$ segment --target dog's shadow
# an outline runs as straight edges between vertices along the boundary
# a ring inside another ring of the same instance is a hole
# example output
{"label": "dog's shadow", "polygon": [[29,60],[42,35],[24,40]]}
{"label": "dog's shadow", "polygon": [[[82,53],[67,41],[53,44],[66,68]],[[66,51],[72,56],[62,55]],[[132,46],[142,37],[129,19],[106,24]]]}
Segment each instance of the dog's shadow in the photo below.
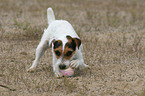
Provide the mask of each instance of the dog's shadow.
{"label": "dog's shadow", "polygon": [[82,70],[77,69],[75,70],[74,77],[77,77],[84,76],[82,77],[91,76],[92,72],[91,72],[90,68],[86,68]]}
{"label": "dog's shadow", "polygon": [[54,76],[53,67],[51,65],[47,65],[45,64],[41,66],[34,71],[37,72],[42,72],[43,74],[43,72],[48,74],[49,75],[51,76],[49,77]]}

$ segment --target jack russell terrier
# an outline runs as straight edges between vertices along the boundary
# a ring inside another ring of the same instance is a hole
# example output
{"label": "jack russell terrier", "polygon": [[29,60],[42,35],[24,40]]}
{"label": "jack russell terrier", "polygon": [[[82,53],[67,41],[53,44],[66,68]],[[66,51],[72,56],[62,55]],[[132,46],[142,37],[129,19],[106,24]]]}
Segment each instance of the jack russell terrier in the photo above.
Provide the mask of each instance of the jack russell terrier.
{"label": "jack russell terrier", "polygon": [[82,52],[83,49],[81,41],[79,37],[76,33],[72,26],[68,21],[62,20],[55,20],[54,12],[53,12],[52,8],[48,8],[47,10],[47,14],[48,24],[49,25],[47,29],[45,29],[40,42],[36,50],[36,56],[34,61],[33,62],[32,66],[26,71],[31,72],[32,72],[35,70],[38,63],[40,59],[48,47],[52,47],[53,61],[53,70],[57,78],[58,77],[62,77],[62,74],[59,69],[65,69],[69,67],[70,66],[73,68],[77,68],[82,69],[86,67],[88,67],[89,66],[85,64],[83,59]]}

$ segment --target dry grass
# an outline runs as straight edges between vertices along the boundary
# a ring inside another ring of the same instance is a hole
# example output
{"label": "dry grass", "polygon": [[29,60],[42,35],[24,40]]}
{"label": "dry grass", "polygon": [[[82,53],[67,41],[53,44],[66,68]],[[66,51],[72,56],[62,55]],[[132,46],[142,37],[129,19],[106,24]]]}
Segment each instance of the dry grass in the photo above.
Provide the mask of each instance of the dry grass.
{"label": "dry grass", "polygon": [[[97,95],[106,96],[110,95],[117,96],[145,96],[145,28],[145,2],[142,0],[74,0],[17,0],[0,0],[0,15],[0,74],[0,95],[3,96],[15,96],[19,95],[24,96],[41,96],[58,96],[56,95],[65,96],[63,95],[72,96],[99,96]],[[51,49],[48,50],[41,60],[36,72],[32,73],[27,73],[26,70],[30,67],[35,56],[35,50],[40,40],[41,36],[43,32],[43,29],[47,27],[46,9],[51,6],[55,10],[56,18],[60,19],[64,19],[70,21],[81,38],[83,42],[84,46],[84,58],[86,63],[91,66],[91,70],[83,70],[78,74],[74,77],[70,78],[65,78],[59,79],[55,78],[52,69],[52,58]]]}

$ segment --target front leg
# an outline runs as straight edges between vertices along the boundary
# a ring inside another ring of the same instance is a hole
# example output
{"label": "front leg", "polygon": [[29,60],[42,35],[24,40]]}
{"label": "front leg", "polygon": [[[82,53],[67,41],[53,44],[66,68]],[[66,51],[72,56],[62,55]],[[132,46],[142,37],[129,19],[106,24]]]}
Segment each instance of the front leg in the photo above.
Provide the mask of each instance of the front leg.
{"label": "front leg", "polygon": [[58,67],[57,64],[53,66],[53,69],[56,77],[59,78],[63,76]]}
{"label": "front leg", "polygon": [[36,68],[39,62],[40,58],[41,58],[48,47],[47,43],[49,42],[46,40],[45,41],[41,41],[36,50],[36,55],[35,53],[36,56],[34,61],[33,62],[32,66],[26,71],[31,72],[35,71]]}
{"label": "front leg", "polygon": [[70,65],[70,66],[74,68],[85,69],[83,68],[90,67],[84,63],[84,60],[82,54],[82,48],[79,48],[81,49],[77,50],[73,58],[75,58],[71,60]]}
{"label": "front leg", "polygon": [[73,60],[70,62],[70,66],[75,69],[77,68],[82,69],[83,69],[90,66],[86,65],[82,59],[75,59],[77,60]]}
{"label": "front leg", "polygon": [[58,67],[61,62],[61,60],[55,58],[57,57],[53,56],[53,70],[56,77],[59,78],[63,76],[59,69],[59,67]]}

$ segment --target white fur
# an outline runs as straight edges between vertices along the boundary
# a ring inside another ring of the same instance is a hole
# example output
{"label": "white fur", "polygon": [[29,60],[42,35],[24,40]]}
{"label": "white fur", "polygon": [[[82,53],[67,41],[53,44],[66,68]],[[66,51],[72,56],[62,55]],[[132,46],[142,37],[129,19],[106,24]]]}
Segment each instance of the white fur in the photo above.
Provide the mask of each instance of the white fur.
{"label": "white fur", "polygon": [[67,41],[68,41],[66,37],[68,35],[72,37],[73,38],[79,38],[79,36],[78,36],[70,23],[64,20],[55,20],[54,12],[53,12],[52,8],[48,8],[47,11],[48,24],[49,24],[48,28],[44,30],[44,32],[40,42],[36,50],[36,56],[34,61],[32,65],[28,70],[28,72],[34,71],[35,70],[38,63],[40,59],[46,50],[50,45],[52,45],[53,61],[53,68],[54,72],[57,77],[61,77],[61,74],[59,70],[58,66],[63,63],[64,64],[68,66],[66,67],[71,66],[75,68],[79,68],[82,69],[86,67],[87,67],[89,66],[85,64],[83,59],[82,52],[82,43],[79,49],[77,47],[76,50],[75,54],[71,57],[71,59],[69,60],[64,60],[63,58],[63,54],[58,60],[56,57],[53,51],[53,46],[54,46],[52,42],[54,39],[57,40],[61,40],[63,43],[63,49],[62,49],[64,52],[64,47]]}

